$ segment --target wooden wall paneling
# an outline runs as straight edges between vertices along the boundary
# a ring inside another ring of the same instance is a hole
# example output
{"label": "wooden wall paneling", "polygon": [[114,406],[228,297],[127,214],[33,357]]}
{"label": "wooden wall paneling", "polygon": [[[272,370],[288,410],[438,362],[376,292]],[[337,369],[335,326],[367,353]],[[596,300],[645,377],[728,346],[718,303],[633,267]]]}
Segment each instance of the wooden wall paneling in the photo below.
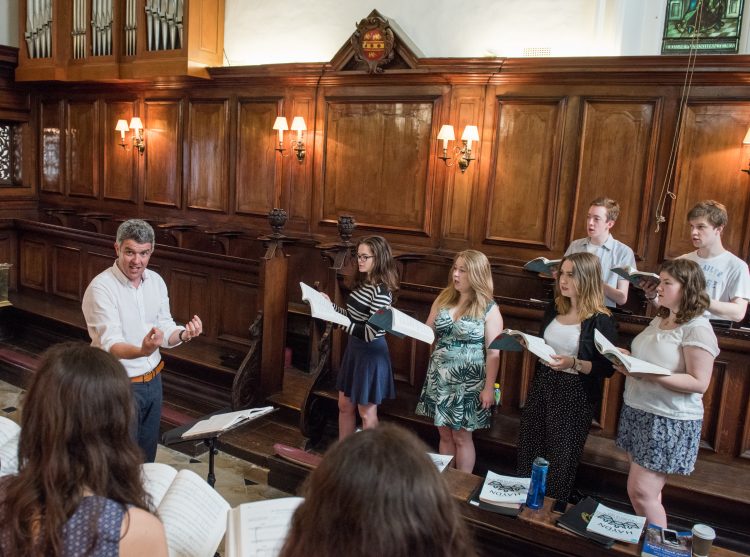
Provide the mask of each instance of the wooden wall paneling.
{"label": "wooden wall paneling", "polygon": [[582,98],[582,118],[575,206],[572,217],[570,240],[586,236],[586,217],[591,201],[598,197],[605,196],[615,199],[620,205],[621,211],[613,232],[616,238],[632,248],[640,259],[644,259],[646,248],[646,232],[649,222],[657,137],[655,126],[658,121],[658,99],[603,98]]}
{"label": "wooden wall paneling", "polygon": [[249,345],[249,327],[255,318],[259,304],[257,274],[252,282],[246,279],[221,274],[218,278],[217,300],[214,326],[218,339],[246,345]]}
{"label": "wooden wall paneling", "polygon": [[291,118],[298,116],[304,117],[308,129],[304,134],[306,154],[304,161],[300,164],[293,153],[285,160],[285,171],[282,175],[281,206],[287,209],[289,217],[288,226],[292,229],[295,225],[309,227],[312,203],[312,169],[316,154],[315,147],[315,138],[317,134],[315,114],[315,93],[306,89],[301,92],[293,92],[291,100],[286,101],[286,105],[291,107],[291,111],[287,116],[291,127]]}
{"label": "wooden wall paneling", "polygon": [[325,137],[322,166],[322,185],[319,191],[323,202],[321,218],[324,222],[335,223],[340,214],[352,214],[359,226],[423,236],[428,235],[430,210],[433,204],[433,188],[430,157],[433,126],[432,117],[435,110],[436,98],[369,99],[327,97],[325,101]]}
{"label": "wooden wall paneling", "polygon": [[[739,443],[738,454],[741,458],[750,459],[750,404],[745,403],[743,409],[744,415],[744,419],[741,423],[741,426],[739,438]],[[747,385],[741,400],[748,401],[749,399],[750,389]],[[745,370],[747,373],[747,369],[745,366]]]}
{"label": "wooden wall paneling", "polygon": [[488,183],[486,210],[483,222],[483,243],[547,251],[554,249],[556,221],[560,212],[560,174],[563,133],[567,101],[564,97],[546,98],[524,98],[498,95],[494,100],[495,137],[492,143],[491,165]]}
{"label": "wooden wall paneling", "polygon": [[728,379],[730,373],[727,360],[715,360],[711,381],[707,390],[703,395],[704,412],[701,435],[701,448],[710,450],[714,452],[724,452],[728,449],[721,444],[720,429],[722,425],[722,406],[728,394],[727,389],[732,387],[731,383]]}
{"label": "wooden wall paneling", "polygon": [[136,114],[137,100],[107,100],[103,101],[103,170],[103,199],[135,203],[137,199],[137,175],[139,155],[132,143],[132,132],[126,133],[125,148],[119,146],[120,138],[119,132],[114,132],[118,119],[124,119],[129,123],[131,118]]}
{"label": "wooden wall paneling", "polygon": [[16,248],[17,244],[16,235],[13,230],[0,230],[0,263],[8,263],[12,264],[9,277],[9,289],[14,291],[17,287],[18,265],[17,251]]}
{"label": "wooden wall paneling", "polygon": [[192,99],[189,103],[188,132],[189,173],[187,181],[188,208],[228,213],[228,194],[229,184],[228,179],[229,111],[229,100],[198,100]]}
{"label": "wooden wall paneling", "polygon": [[[113,248],[111,253],[101,253],[97,251],[88,251],[86,255],[86,273],[84,279],[85,283],[83,285],[84,290],[93,279],[95,277],[100,273],[113,265],[116,256]],[[154,270],[150,264],[149,269]]]}
{"label": "wooden wall paneling", "polygon": [[67,194],[74,197],[97,198],[99,194],[99,186],[98,163],[100,155],[100,144],[98,122],[98,102],[94,100],[69,100],[66,104],[66,146]]}
{"label": "wooden wall paneling", "polygon": [[[458,249],[465,249],[470,240],[473,221],[472,213],[482,201],[476,200],[478,178],[480,174],[481,153],[485,138],[492,137],[483,130],[484,95],[485,87],[453,86],[451,93],[451,115],[449,119],[435,121],[431,138],[437,138],[441,125],[449,123],[454,126],[456,140],[449,144],[449,155],[455,146],[461,146],[460,137],[467,125],[479,126],[481,142],[472,144],[472,154],[477,160],[471,162],[463,174],[456,163],[444,173],[445,179],[440,236],[442,246]],[[433,139],[434,154],[431,158],[439,165],[443,165],[442,161],[436,158],[442,151],[442,141]],[[435,114],[437,120],[440,114]]]}
{"label": "wooden wall paneling", "polygon": [[45,193],[52,193],[61,194],[64,190],[64,161],[63,157],[64,137],[62,133],[62,101],[56,100],[41,100],[39,109],[40,135],[39,141],[41,154],[40,161],[40,171],[41,181],[40,190]]}
{"label": "wooden wall paneling", "polygon": [[20,251],[19,255],[20,263],[20,267],[19,284],[24,287],[45,292],[47,291],[47,256],[46,243],[23,238],[20,243]]}
{"label": "wooden wall paneling", "polygon": [[276,116],[281,114],[282,104],[280,99],[250,99],[242,98],[238,100],[235,196],[235,211],[239,214],[246,214],[265,217],[272,208],[277,207],[280,199],[282,173],[282,165],[298,164],[295,157],[289,155],[288,142],[291,132],[284,133],[287,144],[286,158],[279,157],[275,149],[278,142],[276,133],[272,128]]}
{"label": "wooden wall paneling", "polygon": [[745,260],[748,256],[747,241],[750,236],[748,213],[750,203],[748,175],[738,170],[748,164],[743,158],[742,140],[750,124],[750,103],[717,100],[703,101],[696,100],[689,103],[685,108],[681,125],[680,140],[675,178],[673,189],[677,197],[672,202],[667,225],[667,235],[664,258],[673,258],[693,250],[687,220],[687,212],[700,200],[713,199],[722,203],[729,209],[729,224],[721,235],[724,247]]}
{"label": "wooden wall paneling", "polygon": [[82,286],[83,256],[80,247],[55,244],[51,246],[52,252],[51,262],[52,264],[52,293],[61,297],[77,301],[81,301],[82,291]]}
{"label": "wooden wall paneling", "polygon": [[143,201],[147,204],[178,208],[182,207],[183,162],[182,133],[182,120],[183,108],[181,99],[147,99],[144,104],[144,115],[143,122],[146,129],[146,149],[143,156],[144,173],[143,180]]}
{"label": "wooden wall paneling", "polygon": [[[210,275],[179,267],[178,262],[170,273],[169,290],[171,314],[178,323],[185,324],[195,315],[210,322],[212,300],[209,276]],[[209,338],[213,337],[210,327],[206,327],[206,332]]]}

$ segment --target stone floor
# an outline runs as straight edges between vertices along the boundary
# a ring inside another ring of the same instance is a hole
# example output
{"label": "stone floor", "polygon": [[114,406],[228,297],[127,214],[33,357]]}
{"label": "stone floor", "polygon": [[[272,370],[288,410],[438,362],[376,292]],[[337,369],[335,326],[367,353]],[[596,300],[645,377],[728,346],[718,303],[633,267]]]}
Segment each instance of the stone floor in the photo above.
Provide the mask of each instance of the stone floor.
{"label": "stone floor", "polygon": [[[215,458],[216,490],[234,507],[242,503],[290,496],[288,494],[268,486],[267,478],[268,470],[219,451]],[[192,457],[160,445],[158,449],[156,461],[170,465],[178,469],[190,469],[205,479],[208,469],[208,452]],[[0,415],[19,422],[23,396],[21,389],[0,380]]]}

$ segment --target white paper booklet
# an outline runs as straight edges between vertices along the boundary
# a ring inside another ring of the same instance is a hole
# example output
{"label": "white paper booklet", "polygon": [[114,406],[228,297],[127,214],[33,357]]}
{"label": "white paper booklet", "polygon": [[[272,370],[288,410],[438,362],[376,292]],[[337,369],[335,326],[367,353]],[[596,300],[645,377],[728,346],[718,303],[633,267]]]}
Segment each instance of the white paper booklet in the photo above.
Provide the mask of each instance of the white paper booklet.
{"label": "white paper booklet", "polygon": [[169,465],[158,463],[146,463],[141,466],[145,490],[150,494],[158,516],[164,525],[170,557],[213,557],[226,530],[227,516],[230,507],[226,500],[203,479],[190,470],[178,471]]}
{"label": "white paper booklet", "polygon": [[369,322],[399,337],[408,336],[424,342],[428,344],[433,344],[435,337],[434,332],[432,328],[397,309],[392,307],[386,307],[379,310],[368,319]]}
{"label": "white paper booklet", "polygon": [[645,524],[646,518],[614,510],[599,503],[587,526],[587,531],[603,535],[613,539],[629,543],[638,543]]}
{"label": "white paper booklet", "polygon": [[671,375],[671,371],[663,367],[629,355],[624,354],[611,343],[602,333],[595,329],[594,340],[597,350],[614,364],[624,366],[629,372],[638,373],[645,373],[659,375]]}
{"label": "white paper booklet", "polygon": [[299,282],[302,292],[302,300],[309,303],[312,317],[328,321],[348,327],[352,322],[347,316],[336,311],[332,303],[318,291],[303,282]]}
{"label": "white paper booklet", "polygon": [[493,504],[516,503],[525,503],[528,493],[530,482],[530,478],[523,478],[500,475],[488,470],[481,492],[480,491],[479,500],[485,503]]}
{"label": "white paper booklet", "polygon": [[274,411],[274,406],[264,407],[244,410],[214,415],[204,420],[198,422],[182,434],[181,438],[196,437],[194,436],[204,435],[208,436],[213,433],[219,433],[229,429],[239,424],[253,420]]}
{"label": "white paper booklet", "polygon": [[[510,329],[505,329],[496,339],[491,342],[488,348],[509,351],[521,351],[525,348],[546,363],[552,362],[552,356],[556,354],[555,350],[545,342],[543,338],[521,332],[521,331]],[[525,343],[525,347],[521,341],[522,339]]]}
{"label": "white paper booklet", "polygon": [[18,447],[20,432],[20,426],[13,421],[4,417],[0,417],[0,476],[8,475],[17,473],[18,469]]}
{"label": "white paper booklet", "polygon": [[288,532],[293,514],[303,499],[298,497],[283,498],[246,503],[230,510],[228,514],[227,533],[225,544],[225,557],[276,557],[282,548]]}
{"label": "white paper booklet", "polygon": [[435,465],[440,473],[441,473],[447,468],[454,458],[454,455],[445,455],[433,453],[427,453],[427,454]]}

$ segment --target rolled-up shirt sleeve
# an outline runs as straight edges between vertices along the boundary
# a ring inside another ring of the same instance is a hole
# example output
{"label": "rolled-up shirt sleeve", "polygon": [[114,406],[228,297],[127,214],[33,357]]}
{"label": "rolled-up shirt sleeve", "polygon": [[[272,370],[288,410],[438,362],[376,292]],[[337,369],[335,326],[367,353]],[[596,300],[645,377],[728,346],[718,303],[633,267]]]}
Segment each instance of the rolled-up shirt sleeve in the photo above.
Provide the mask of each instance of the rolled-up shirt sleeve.
{"label": "rolled-up shirt sleeve", "polygon": [[93,345],[98,347],[108,352],[114,344],[127,342],[124,335],[117,303],[112,293],[102,285],[92,285],[85,292],[82,304],[82,310]]}

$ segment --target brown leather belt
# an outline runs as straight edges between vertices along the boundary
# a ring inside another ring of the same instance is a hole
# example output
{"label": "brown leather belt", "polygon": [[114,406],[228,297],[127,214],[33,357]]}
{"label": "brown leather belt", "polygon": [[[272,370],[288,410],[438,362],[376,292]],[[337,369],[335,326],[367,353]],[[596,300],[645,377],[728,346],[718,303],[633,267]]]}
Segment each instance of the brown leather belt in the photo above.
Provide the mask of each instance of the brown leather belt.
{"label": "brown leather belt", "polygon": [[157,376],[161,372],[164,367],[164,362],[160,360],[160,363],[152,370],[142,375],[131,378],[131,382],[136,383],[144,383],[149,382]]}

